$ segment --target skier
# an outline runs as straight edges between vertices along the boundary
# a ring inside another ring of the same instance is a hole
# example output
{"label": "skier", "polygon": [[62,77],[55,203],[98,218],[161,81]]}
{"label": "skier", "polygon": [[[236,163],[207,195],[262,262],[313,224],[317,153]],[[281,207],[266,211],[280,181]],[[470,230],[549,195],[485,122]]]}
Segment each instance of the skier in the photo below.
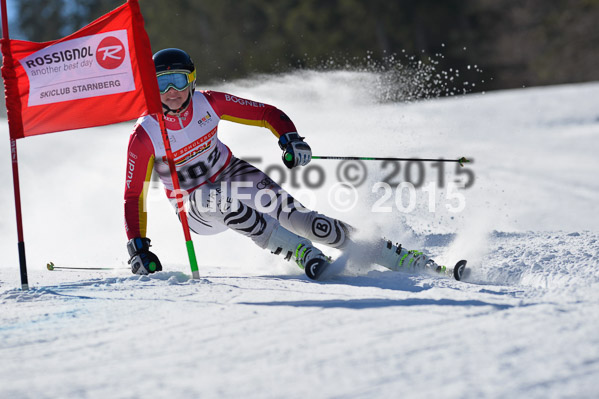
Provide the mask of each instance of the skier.
{"label": "skier", "polygon": [[[190,229],[197,234],[216,234],[229,228],[252,239],[258,246],[296,262],[310,279],[317,279],[331,261],[312,242],[319,243],[342,250],[350,245],[354,228],[343,222],[304,207],[265,174],[249,163],[235,157],[227,146],[218,139],[217,126],[221,119],[249,125],[267,127],[278,139],[284,165],[290,168],[306,165],[311,159],[311,148],[298,133],[293,123],[285,113],[273,106],[241,98],[222,92],[196,90],[196,71],[193,61],[187,53],[179,49],[170,48],[159,51],[153,56],[167,130],[188,215]],[[146,274],[162,270],[162,265],[157,256],[149,250],[151,241],[146,235],[147,216],[144,204],[152,169],[159,176],[173,205],[176,201],[158,119],[153,115],[139,118],[129,141],[126,184],[124,199],[126,233],[129,240],[127,245],[132,273]],[[421,252],[407,250],[382,239],[373,250],[373,262],[393,270],[428,269],[436,270],[438,266]]]}

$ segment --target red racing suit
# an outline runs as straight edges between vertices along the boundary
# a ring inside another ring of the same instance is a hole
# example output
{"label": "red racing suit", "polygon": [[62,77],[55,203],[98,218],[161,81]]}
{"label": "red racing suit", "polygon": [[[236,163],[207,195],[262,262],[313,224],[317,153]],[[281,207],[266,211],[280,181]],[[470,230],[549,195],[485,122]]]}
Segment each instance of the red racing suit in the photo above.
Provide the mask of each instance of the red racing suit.
{"label": "red racing suit", "polygon": [[[286,133],[297,131],[292,121],[280,110],[273,106],[237,97],[226,93],[211,91],[196,91],[188,108],[178,116],[164,116],[181,189],[189,193],[208,182],[214,182],[231,161],[232,154],[229,148],[218,139],[218,124],[221,119],[249,125],[268,127],[277,138]],[[129,141],[125,192],[124,197],[125,226],[128,239],[146,236],[147,217],[145,202],[152,171],[156,172],[165,187],[167,196],[171,199],[173,187],[159,124],[155,115],[139,118]]]}

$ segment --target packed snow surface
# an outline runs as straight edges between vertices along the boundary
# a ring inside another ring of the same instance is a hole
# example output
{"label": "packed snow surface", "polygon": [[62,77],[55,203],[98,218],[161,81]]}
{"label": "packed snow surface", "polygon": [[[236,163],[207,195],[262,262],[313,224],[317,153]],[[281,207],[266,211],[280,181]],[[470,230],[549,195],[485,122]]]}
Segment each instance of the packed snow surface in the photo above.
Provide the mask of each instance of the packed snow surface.
{"label": "packed snow surface", "polygon": [[[281,168],[280,151],[269,130],[222,122],[221,137],[239,157],[253,160],[306,205],[357,226],[360,246],[380,235],[430,254],[446,266],[467,258],[471,273],[465,283],[438,276],[394,272],[368,263],[360,249],[335,274],[320,282],[309,281],[300,269],[231,232],[213,236],[193,236],[202,279],[191,280],[182,230],[158,183],[150,190],[148,235],[166,270],[150,276],[134,276],[128,269],[122,206],[127,142],[133,123],[32,137],[17,141],[30,291],[21,291],[7,122],[2,120],[1,162],[0,287],[0,398],[596,398],[599,391],[599,154],[599,83],[524,89],[406,103],[388,103],[376,96],[380,81],[374,74],[346,72],[304,72],[235,82],[212,88],[280,107],[292,118],[316,155],[445,158],[469,157],[474,161],[461,168],[454,164],[364,162],[343,171],[338,161],[312,160],[311,167],[291,173]],[[50,260],[58,267],[110,267],[116,270],[46,270]],[[353,179],[357,189],[352,193],[338,183],[342,178]],[[340,253],[322,248],[336,258]]]}

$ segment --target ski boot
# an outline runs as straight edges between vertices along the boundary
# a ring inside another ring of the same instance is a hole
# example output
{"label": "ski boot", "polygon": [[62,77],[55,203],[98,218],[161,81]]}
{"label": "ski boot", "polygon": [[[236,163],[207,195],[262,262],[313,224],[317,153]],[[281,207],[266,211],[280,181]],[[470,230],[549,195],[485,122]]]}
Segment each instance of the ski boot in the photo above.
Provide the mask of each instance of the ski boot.
{"label": "ski boot", "polygon": [[330,259],[327,257],[307,239],[293,233],[279,225],[273,229],[266,248],[276,255],[283,254],[286,260],[293,259],[300,268],[304,269],[306,275],[313,280],[317,280],[321,275],[330,263]]}
{"label": "ski boot", "polygon": [[297,246],[295,256],[298,266],[304,269],[307,276],[313,280],[317,280],[331,262],[329,258],[324,255],[320,250],[309,243],[305,244],[302,243]]}
{"label": "ski boot", "polygon": [[394,271],[423,272],[432,272],[440,274],[447,274],[447,268],[438,264],[428,256],[421,252],[416,250],[405,250],[400,244],[393,245],[391,241],[387,241],[382,243],[381,247],[375,255],[374,263],[378,264]]}

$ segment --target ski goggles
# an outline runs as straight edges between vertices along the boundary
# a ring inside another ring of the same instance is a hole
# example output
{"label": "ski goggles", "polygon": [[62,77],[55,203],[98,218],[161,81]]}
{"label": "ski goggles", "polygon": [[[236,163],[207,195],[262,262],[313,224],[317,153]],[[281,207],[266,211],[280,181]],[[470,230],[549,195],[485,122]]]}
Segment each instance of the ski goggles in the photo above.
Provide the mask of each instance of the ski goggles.
{"label": "ski goggles", "polygon": [[168,71],[158,75],[157,76],[158,85],[160,93],[163,94],[167,92],[171,87],[178,91],[182,91],[189,87],[195,80],[196,76],[195,70],[192,72],[172,71]]}

